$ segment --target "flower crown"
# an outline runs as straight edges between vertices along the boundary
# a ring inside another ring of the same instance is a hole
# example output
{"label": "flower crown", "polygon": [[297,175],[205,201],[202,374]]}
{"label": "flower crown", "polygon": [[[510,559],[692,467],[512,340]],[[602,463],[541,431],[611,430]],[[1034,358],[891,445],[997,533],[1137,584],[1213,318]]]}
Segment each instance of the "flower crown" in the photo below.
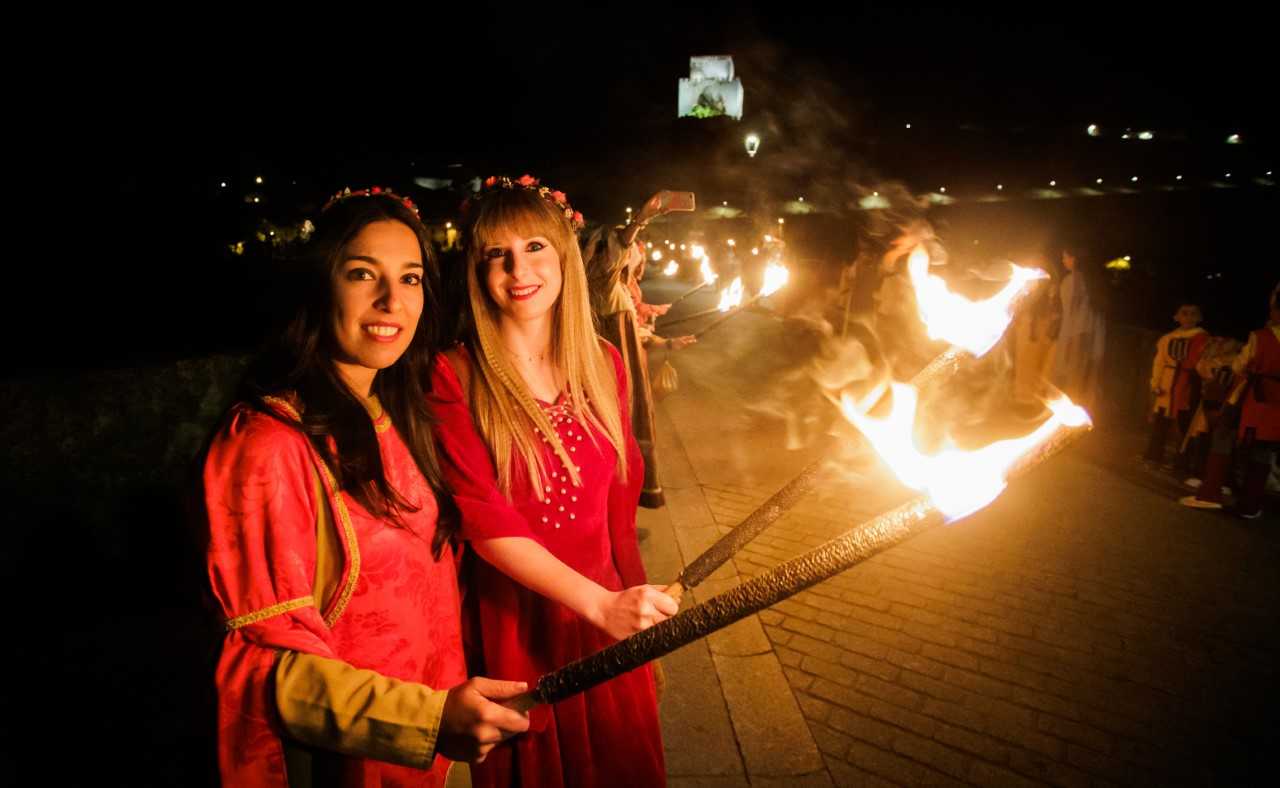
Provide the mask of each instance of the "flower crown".
{"label": "flower crown", "polygon": [[347,187],[333,195],[322,207],[320,213],[322,214],[335,205],[351,198],[377,196],[385,196],[399,201],[416,216],[421,219],[418,209],[414,203],[409,198],[399,196],[389,189],[377,186],[354,191]]}
{"label": "flower crown", "polygon": [[537,192],[539,196],[555,205],[563,214],[574,230],[581,231],[585,225],[582,214],[573,209],[564,193],[540,184],[539,180],[528,174],[526,174],[515,180],[507,176],[491,176],[482,182],[481,190],[475,195],[463,201],[460,212],[465,216],[471,212],[475,205],[489,194],[495,193],[498,189],[513,190],[519,188]]}

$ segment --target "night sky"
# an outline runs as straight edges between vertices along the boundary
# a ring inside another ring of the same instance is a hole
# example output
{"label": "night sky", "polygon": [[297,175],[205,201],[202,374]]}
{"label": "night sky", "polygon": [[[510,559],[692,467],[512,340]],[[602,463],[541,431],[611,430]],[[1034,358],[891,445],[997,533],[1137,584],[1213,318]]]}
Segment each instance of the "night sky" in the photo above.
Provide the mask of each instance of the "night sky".
{"label": "night sky", "polygon": [[[30,90],[40,143],[64,193],[85,206],[81,222],[93,252],[73,257],[77,284],[69,304],[93,328],[79,361],[20,350],[17,367],[113,364],[153,355],[173,357],[244,345],[255,330],[252,319],[219,323],[243,291],[264,285],[254,274],[228,265],[221,250],[260,220],[297,221],[337,188],[380,183],[408,192],[440,220],[456,197],[417,190],[411,178],[529,171],[566,190],[589,219],[617,221],[622,207],[661,187],[696,190],[701,203],[767,204],[803,194],[838,211],[856,191],[899,180],[918,194],[949,184],[953,194],[980,195],[998,181],[1019,194],[1051,177],[1083,183],[1100,176],[1115,184],[1140,173],[1145,186],[1185,173],[1201,184],[1235,169],[1241,188],[1219,194],[1207,188],[1177,198],[1066,200],[1043,218],[1046,240],[1062,235],[1061,225],[1089,226],[1101,256],[1139,248],[1161,257],[1158,279],[1177,278],[1170,294],[1223,267],[1268,268],[1265,223],[1276,207],[1275,189],[1241,182],[1272,168],[1275,157],[1271,20],[1239,6],[1208,17],[1159,6],[1139,11],[1108,5],[1059,4],[1029,11],[885,6],[819,11],[816,4],[727,5],[690,11],[654,4],[602,10],[564,3],[537,3],[516,11],[495,4],[405,12],[351,6],[266,19],[259,12],[188,22],[116,18],[74,47],[78,70],[55,91]],[[675,119],[676,85],[694,54],[731,54],[746,89],[743,121]],[[956,235],[1008,217],[955,211]],[[250,210],[243,201],[255,175],[265,175],[267,204]],[[761,155],[749,161],[740,152],[746,130],[762,133]],[[1176,255],[1175,231],[1193,234],[1197,251]],[[1151,143],[1119,142],[1124,129],[1155,131]],[[162,335],[138,329],[160,317],[175,321]],[[1091,140],[1083,130],[1094,122],[1104,137]],[[1254,272],[1246,289],[1275,276]],[[1165,314],[1163,303],[1137,319]],[[1223,144],[1235,132],[1246,144]],[[1025,225],[1011,235],[1035,236]]]}

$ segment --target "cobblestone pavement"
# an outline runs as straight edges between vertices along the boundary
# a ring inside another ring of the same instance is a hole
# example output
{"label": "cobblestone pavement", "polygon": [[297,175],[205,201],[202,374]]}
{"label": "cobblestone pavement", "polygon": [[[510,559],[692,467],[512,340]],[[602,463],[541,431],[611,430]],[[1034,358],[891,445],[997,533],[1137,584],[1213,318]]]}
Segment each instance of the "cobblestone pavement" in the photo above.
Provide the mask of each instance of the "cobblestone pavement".
{"label": "cobblestone pavement", "polygon": [[[837,785],[1029,785],[1236,784],[1274,781],[1271,754],[1277,744],[1277,666],[1280,660],[1280,523],[1274,515],[1251,523],[1177,506],[1175,485],[1136,469],[1137,436],[1101,429],[1072,451],[1015,483],[987,510],[901,545],[757,616],[822,759],[827,779]],[[663,404],[664,417],[677,433],[701,496],[720,533],[737,523],[806,463],[812,454],[786,451],[779,429],[742,415],[770,371],[753,362],[769,344],[767,320],[744,317],[735,338],[686,350],[679,364],[683,388]],[[879,470],[856,480],[836,476],[742,551],[733,562],[740,580],[755,575],[904,500],[909,493]],[[741,747],[744,729],[732,702],[727,703]],[[672,780],[685,786],[731,783]]]}

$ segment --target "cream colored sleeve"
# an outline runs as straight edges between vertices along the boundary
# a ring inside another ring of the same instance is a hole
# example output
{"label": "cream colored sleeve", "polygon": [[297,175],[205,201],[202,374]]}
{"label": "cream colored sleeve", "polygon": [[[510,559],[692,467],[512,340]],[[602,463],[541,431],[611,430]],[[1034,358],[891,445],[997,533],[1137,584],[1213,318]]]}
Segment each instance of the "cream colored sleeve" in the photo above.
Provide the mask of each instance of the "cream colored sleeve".
{"label": "cream colored sleeve", "polygon": [[1247,342],[1235,359],[1232,364],[1233,372],[1238,375],[1242,375],[1252,359],[1256,351],[1257,339],[1256,334],[1251,332]]}
{"label": "cream colored sleeve", "polygon": [[285,729],[289,736],[305,744],[353,756],[370,758],[418,768],[429,768],[433,760],[447,690],[436,690],[421,684],[397,680],[369,670],[358,669],[340,660],[283,650],[276,668],[276,704]]}
{"label": "cream colored sleeve", "polygon": [[1153,361],[1150,385],[1150,390],[1155,391],[1160,390],[1164,371],[1167,362],[1166,357],[1167,348],[1170,336],[1166,334],[1159,339],[1157,343],[1156,352]]}

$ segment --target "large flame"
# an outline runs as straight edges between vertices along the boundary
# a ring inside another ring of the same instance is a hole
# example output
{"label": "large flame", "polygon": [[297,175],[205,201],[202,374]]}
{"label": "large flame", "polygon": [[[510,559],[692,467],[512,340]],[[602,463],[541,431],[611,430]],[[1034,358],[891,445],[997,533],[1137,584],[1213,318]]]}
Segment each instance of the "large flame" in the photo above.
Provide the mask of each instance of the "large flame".
{"label": "large flame", "polygon": [[735,277],[732,281],[729,287],[722,291],[720,300],[717,309],[722,312],[727,312],[741,304],[743,297],[744,291],[741,277]]}
{"label": "large flame", "polygon": [[674,276],[679,270],[679,265],[675,260],[670,260],[664,269],[663,273],[669,277]]}
{"label": "large flame", "polygon": [[849,393],[842,394],[841,407],[844,415],[861,431],[899,479],[906,485],[929,495],[935,507],[951,520],[959,519],[986,506],[1004,490],[1008,471],[1018,459],[1049,439],[1059,427],[1079,427],[1090,423],[1088,414],[1064,395],[1047,403],[1052,415],[1032,432],[1022,437],[998,441],[978,449],[968,451],[949,446],[932,455],[920,452],[914,444],[913,433],[919,394],[914,386],[893,382],[890,414],[885,418],[872,418]]}
{"label": "large flame", "polygon": [[789,278],[789,270],[783,265],[776,263],[769,263],[766,268],[764,274],[764,282],[759,294],[761,296],[768,296],[780,289],[786,284]]}
{"label": "large flame", "polygon": [[703,255],[700,270],[705,285],[711,285],[718,279],[719,275],[712,269],[709,258]]}
{"label": "large flame", "polygon": [[945,341],[968,351],[975,356],[982,356],[992,348],[1004,333],[1013,317],[1011,308],[1015,298],[1035,280],[1047,278],[1047,274],[1038,269],[1013,266],[1013,276],[998,293],[982,301],[973,301],[949,290],[944,280],[929,273],[930,258],[923,246],[917,246],[909,256],[907,266],[909,277],[915,291],[920,317],[925,324],[930,338]]}

